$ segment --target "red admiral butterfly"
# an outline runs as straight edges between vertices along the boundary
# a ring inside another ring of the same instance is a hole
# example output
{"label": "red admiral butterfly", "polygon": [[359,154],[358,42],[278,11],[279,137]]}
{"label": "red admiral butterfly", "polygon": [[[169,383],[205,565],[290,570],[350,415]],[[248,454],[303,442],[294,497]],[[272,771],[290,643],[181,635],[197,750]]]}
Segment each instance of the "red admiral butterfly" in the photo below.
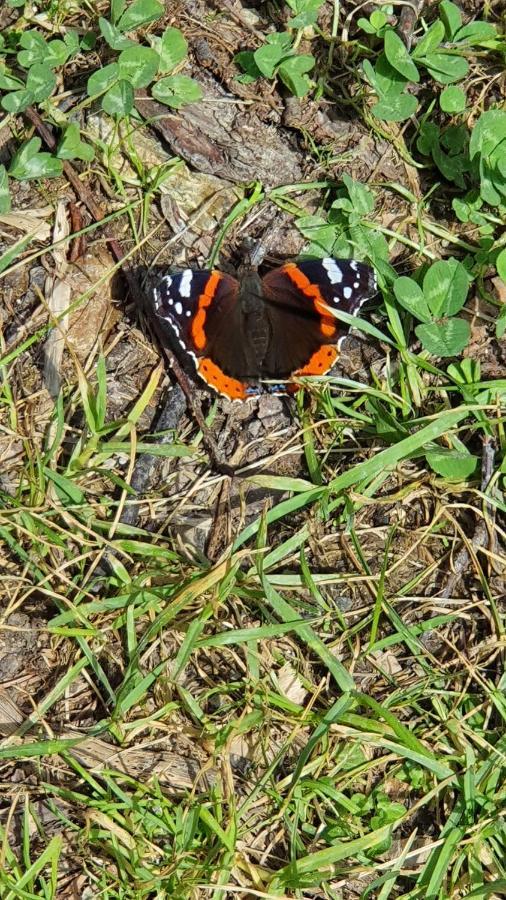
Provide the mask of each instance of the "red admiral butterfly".
{"label": "red admiral butterfly", "polygon": [[300,376],[325,374],[336,362],[341,341],[349,329],[331,315],[328,308],[357,316],[362,305],[377,292],[376,281],[372,268],[358,261],[326,258],[296,263],[291,262],[271,271],[262,278],[254,271],[248,271],[240,281],[219,271],[195,271],[190,269],[163,278],[154,291],[155,313],[168,327],[186,356],[190,358],[196,371],[209,386],[230,399],[245,400],[261,391],[258,380],[275,379],[276,385],[265,385],[264,390],[278,393],[290,390],[285,381]]}

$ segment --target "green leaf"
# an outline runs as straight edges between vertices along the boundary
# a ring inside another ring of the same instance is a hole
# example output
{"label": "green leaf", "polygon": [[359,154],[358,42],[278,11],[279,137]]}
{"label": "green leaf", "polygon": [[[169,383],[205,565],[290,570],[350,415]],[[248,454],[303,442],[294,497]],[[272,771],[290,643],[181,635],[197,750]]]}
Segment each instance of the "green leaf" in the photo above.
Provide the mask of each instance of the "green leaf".
{"label": "green leaf", "polygon": [[459,221],[464,223],[473,222],[476,224],[481,224],[487,221],[479,212],[480,209],[483,204],[482,198],[478,197],[471,199],[471,196],[467,196],[462,199],[458,198],[454,198],[452,201],[452,207]]}
{"label": "green leaf", "polygon": [[27,89],[33,96],[34,102],[40,102],[50,96],[56,87],[56,76],[52,70],[48,65],[42,63],[33,65],[28,71],[27,82]]}
{"label": "green leaf", "polygon": [[462,80],[468,74],[469,66],[466,59],[461,56],[455,56],[443,53],[434,53],[420,61],[427,69],[430,75],[438,82],[444,84],[448,84]]}
{"label": "green leaf", "polygon": [[[466,126],[462,124],[463,125],[450,125],[443,133],[441,139],[441,144],[449,150],[452,155],[460,154],[467,148],[469,137],[469,133]],[[458,88],[449,88],[452,90],[461,90]]]}
{"label": "green leaf", "polygon": [[41,140],[35,137],[24,143],[23,143],[12,159],[9,169],[9,175],[19,180],[27,180],[32,178],[51,177],[56,177],[62,174],[63,167],[62,162],[49,154],[44,152],[40,153],[38,152],[41,145]]}
{"label": "green leaf", "polygon": [[46,42],[40,33],[35,28],[22,32],[19,40],[19,44],[23,49],[17,53],[17,62],[24,68],[28,68],[35,63],[43,62],[47,51],[47,47]]}
{"label": "green leaf", "polygon": [[497,339],[499,340],[503,337],[506,332],[506,304],[503,304],[499,312],[496,322],[496,326],[495,331]]}
{"label": "green leaf", "polygon": [[479,162],[480,182],[480,195],[485,202],[492,206],[499,206],[503,203],[506,196],[506,177],[503,171],[504,162],[499,156],[497,151],[501,152],[502,147],[498,146],[490,156],[482,157]]}
{"label": "green leaf", "polygon": [[129,115],[133,108],[134,102],[134,91],[131,83],[123,79],[121,79],[109,89],[103,97],[101,105],[105,112],[112,116],[123,118]]}
{"label": "green leaf", "polygon": [[432,321],[432,317],[423,292],[419,285],[411,278],[404,276],[400,276],[395,282],[393,286],[394,294],[400,305],[413,315],[413,317],[424,323],[428,323]]}
{"label": "green leaf", "polygon": [[95,48],[97,41],[97,36],[93,31],[89,31],[81,36],[79,43],[79,48],[85,52],[92,50]]}
{"label": "green leaf", "polygon": [[374,70],[375,84],[375,88],[380,96],[385,95],[399,95],[404,91],[408,83],[407,79],[393,67],[390,64],[385,54],[381,53],[376,62]]}
{"label": "green leaf", "polygon": [[362,68],[365,76],[371,87],[379,94],[381,93],[379,88],[375,70],[369,61],[370,60],[365,60],[362,64]]}
{"label": "green leaf", "polygon": [[466,450],[452,450],[441,448],[440,449],[427,451],[426,456],[427,461],[431,468],[438,474],[453,481],[459,481],[467,478],[475,471],[478,459]]}
{"label": "green leaf", "polygon": [[177,109],[189,103],[196,102],[202,98],[202,90],[200,85],[194,80],[186,76],[181,75],[165,77],[157,82],[152,88],[151,92],[153,97],[168,106]]}
{"label": "green leaf", "polygon": [[117,27],[101,16],[99,19],[99,26],[101,34],[109,46],[116,51],[121,51],[135,45],[135,42],[122,34]]}
{"label": "green leaf", "polygon": [[17,90],[24,87],[24,81],[18,78],[13,76],[12,73],[5,68],[0,71],[0,90],[10,91],[11,90]]}
{"label": "green leaf", "polygon": [[491,155],[499,144],[506,139],[506,110],[502,109],[492,109],[482,113],[474,125],[471,135],[469,149],[471,160],[478,154]]}
{"label": "green leaf", "polygon": [[436,20],[429,28],[417,44],[412,52],[412,59],[419,59],[433,53],[443,40],[445,33],[445,29],[441,20]]}
{"label": "green leaf", "polygon": [[4,165],[0,165],[0,213],[6,213],[10,211],[11,207],[11,198],[9,188],[8,178],[6,169]]}
{"label": "green leaf", "polygon": [[353,207],[353,211],[361,216],[365,216],[373,211],[375,204],[374,193],[364,184],[355,180],[346,173],[343,173],[342,179],[349,196]]}
{"label": "green leaf", "polygon": [[268,78],[272,78],[279,63],[286,55],[286,50],[279,44],[265,43],[253,53],[255,62],[262,75]]}
{"label": "green leaf", "polygon": [[111,63],[93,73],[89,78],[87,84],[87,90],[88,96],[93,97],[100,95],[110,88],[119,78],[119,68],[117,63]]}
{"label": "green leaf", "polygon": [[370,16],[370,21],[371,25],[376,32],[383,28],[387,24],[388,18],[386,14],[382,10],[378,9],[372,12]]}
{"label": "green leaf", "polygon": [[440,96],[440,106],[443,111],[452,114],[459,113],[465,110],[466,102],[466,93],[462,88],[454,86],[447,86],[442,92]]}
{"label": "green leaf", "polygon": [[68,29],[63,36],[63,40],[68,50],[69,58],[78,53],[80,48],[80,37],[78,32],[72,29]]}
{"label": "green leaf", "polygon": [[376,117],[385,121],[403,121],[407,119],[416,112],[418,105],[417,97],[404,93],[397,96],[388,95],[383,97],[380,101],[373,106],[371,110]]}
{"label": "green leaf", "polygon": [[9,113],[16,114],[23,111],[29,107],[34,101],[33,94],[26,90],[12,92],[5,95],[1,98],[0,102],[3,108]]}
{"label": "green leaf", "polygon": [[188,45],[184,36],[180,30],[176,28],[167,28],[164,32],[158,46],[159,60],[159,69],[160,73],[170,72],[187,57]]}
{"label": "green leaf", "polygon": [[468,344],[470,337],[470,325],[465,319],[451,318],[442,323],[419,324],[414,331],[425,349],[434,356],[444,358],[459,354]]}
{"label": "green leaf", "polygon": [[69,57],[71,51],[68,45],[62,40],[56,39],[49,41],[46,45],[46,52],[43,61],[49,66],[56,68],[65,64]]}
{"label": "green leaf", "polygon": [[279,67],[278,74],[283,82],[295,96],[300,97],[304,96],[311,87],[311,82],[306,73],[312,70],[316,61],[313,56],[308,54],[291,57],[284,61]]}
{"label": "green leaf", "polygon": [[432,149],[432,154],[434,161],[444,176],[448,180],[453,181],[461,187],[465,187],[463,175],[468,169],[468,160],[464,155],[456,156],[446,155],[439,144],[435,144]]}
{"label": "green leaf", "polygon": [[90,162],[94,157],[94,151],[92,147],[81,140],[79,126],[75,123],[71,123],[65,130],[56,152],[57,157],[61,159],[78,159]]}
{"label": "green leaf", "polygon": [[123,14],[125,10],[126,6],[126,0],[111,0],[110,7],[111,22],[116,25],[120,18]]}
{"label": "green leaf", "polygon": [[461,12],[458,6],[449,0],[442,0],[439,6],[439,13],[444,23],[445,29],[445,35],[447,40],[451,40],[461,26],[462,22]]}
{"label": "green leaf", "polygon": [[465,25],[457,31],[453,38],[453,42],[464,43],[469,46],[478,44],[492,40],[497,37],[497,32],[496,28],[493,24],[481,21],[474,21]]}
{"label": "green leaf", "polygon": [[496,259],[496,269],[498,274],[502,281],[506,284],[506,249],[503,249],[498,255]]}
{"label": "green leaf", "polygon": [[287,0],[287,4],[296,15],[288,20],[288,24],[290,28],[299,29],[312,25],[317,21],[319,11],[322,5],[322,0],[295,0]]}
{"label": "green leaf", "polygon": [[20,51],[17,55],[18,63],[24,68],[28,68],[34,64],[39,63],[44,63],[53,68],[63,66],[71,54],[71,48],[63,40],[57,39],[47,42],[37,31],[24,32],[19,41],[20,45],[26,48]]}
{"label": "green leaf", "polygon": [[430,155],[435,147],[439,146],[440,133],[439,128],[434,122],[427,120],[421,123],[421,124],[417,141],[417,149],[424,155]]}
{"label": "green leaf", "polygon": [[336,238],[336,231],[335,226],[326,222],[322,217],[314,215],[306,215],[298,218],[295,223],[298,229],[302,235],[312,242],[312,246],[308,253],[314,255],[331,256]]}
{"label": "green leaf", "polygon": [[140,88],[147,87],[153,80],[158,70],[159,62],[159,57],[157,52],[149,48],[139,45],[122,51],[118,58],[119,77],[129,82],[133,88]]}
{"label": "green leaf", "polygon": [[263,75],[262,74],[255,61],[253,51],[241,51],[234,56],[234,62],[243,69],[246,74],[243,76],[238,76],[238,80],[242,83],[251,83]]}
{"label": "green leaf", "polygon": [[392,28],[388,28],[385,32],[384,41],[384,48],[386,57],[390,65],[406,79],[413,82],[419,82],[420,76],[417,68],[410,56],[402,40]]}
{"label": "green leaf", "polygon": [[125,11],[117,23],[117,27],[122,32],[129,32],[134,30],[145,24],[155,21],[161,17],[165,11],[164,5],[156,0],[135,0]]}
{"label": "green leaf", "polygon": [[357,26],[367,33],[371,35],[376,34],[376,30],[370,22],[369,20],[363,17],[359,17],[357,21]]}
{"label": "green leaf", "polygon": [[467,272],[462,263],[454,259],[436,261],[427,271],[423,280],[423,292],[427,303],[434,317],[453,316],[462,308],[466,301],[469,287],[469,279]]}
{"label": "green leaf", "polygon": [[44,467],[44,473],[54,484],[58,495],[60,499],[66,507],[70,505],[81,504],[85,501],[85,496],[79,487],[71,480],[65,476],[51,469]]}
{"label": "green leaf", "polygon": [[246,84],[251,84],[255,82],[259,76],[253,76],[247,73],[236,76],[237,83]]}

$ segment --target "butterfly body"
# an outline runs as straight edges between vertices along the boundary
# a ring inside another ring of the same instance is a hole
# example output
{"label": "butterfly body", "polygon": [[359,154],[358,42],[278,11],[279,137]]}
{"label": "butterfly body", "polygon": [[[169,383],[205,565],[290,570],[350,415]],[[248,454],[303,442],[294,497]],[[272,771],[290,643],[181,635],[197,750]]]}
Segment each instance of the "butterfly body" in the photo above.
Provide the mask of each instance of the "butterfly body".
{"label": "butterfly body", "polygon": [[[285,264],[261,278],[256,271],[247,271],[239,281],[217,270],[205,271],[189,270],[163,278],[154,292],[155,313],[168,329],[176,344],[208,386],[231,399],[245,400],[263,390],[286,391],[286,381],[298,376],[325,374],[336,361],[340,342],[348,329],[332,315],[332,309],[356,315],[364,302],[377,291],[373,271],[366,265],[357,261],[328,259]],[[265,380],[275,380],[275,386],[258,384]]]}

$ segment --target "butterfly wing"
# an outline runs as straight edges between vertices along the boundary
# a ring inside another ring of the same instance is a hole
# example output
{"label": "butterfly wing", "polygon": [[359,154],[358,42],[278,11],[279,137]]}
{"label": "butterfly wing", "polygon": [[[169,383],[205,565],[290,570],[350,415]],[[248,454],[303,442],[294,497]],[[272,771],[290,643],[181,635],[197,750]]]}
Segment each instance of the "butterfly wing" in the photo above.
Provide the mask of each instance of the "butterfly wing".
{"label": "butterfly wing", "polygon": [[240,374],[248,371],[248,362],[241,334],[241,309],[238,301],[239,285],[236,279],[217,271],[195,271],[189,269],[174,275],[168,275],[161,280],[154,292],[155,314],[161,319],[172,338],[176,352],[183,351],[185,357],[191,360],[197,372],[210,387],[232,399],[245,399],[248,395],[248,384],[240,380]]}
{"label": "butterfly wing", "polygon": [[338,345],[349,329],[331,314],[326,307],[357,316],[361,307],[377,290],[375,277],[371,267],[357,261],[326,258],[296,263],[288,263],[268,273],[262,281],[263,295],[271,330],[271,339],[262,367],[263,377],[287,378],[293,375],[324,375],[332,366],[338,357]]}

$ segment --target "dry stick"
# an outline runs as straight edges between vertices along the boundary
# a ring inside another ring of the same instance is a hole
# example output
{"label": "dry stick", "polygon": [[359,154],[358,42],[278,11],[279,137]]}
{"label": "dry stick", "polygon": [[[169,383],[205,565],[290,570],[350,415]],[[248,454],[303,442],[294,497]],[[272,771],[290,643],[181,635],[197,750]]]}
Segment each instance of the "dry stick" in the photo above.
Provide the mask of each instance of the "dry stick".
{"label": "dry stick", "polygon": [[422,11],[425,4],[425,0],[413,0],[413,2],[405,4],[401,11],[397,28],[397,32],[409,52],[413,38],[413,32],[417,21]]}
{"label": "dry stick", "polygon": [[[451,597],[456,586],[467,570],[471,558],[471,554],[467,546],[463,545],[457,554],[453,563],[454,571],[449,577],[437,599],[447,599]],[[495,451],[491,438],[486,436],[483,443],[481,491],[485,491],[493,474]],[[485,517],[479,521],[471,541],[471,546],[475,551],[486,546],[490,539],[489,531]],[[485,514],[493,518],[494,510],[491,504],[485,502]]]}
{"label": "dry stick", "polygon": [[[173,354],[169,355],[166,347],[160,341],[160,348],[164,357],[169,363],[180,386],[192,415],[201,431],[204,445],[216,468],[224,474],[232,475],[233,471],[221,458],[218,448],[206,424],[201,410],[194,400],[192,388],[186,375]],[[100,205],[96,202],[89,189],[81,180],[70,162],[66,160],[63,163],[63,169],[76,194],[84,204],[96,222],[101,221],[104,217],[104,213]],[[141,292],[136,278],[129,268],[121,263],[125,256],[119,242],[114,238],[106,235],[106,239],[113,257],[119,265],[133,297]],[[50,150],[54,151],[57,143],[51,131],[33,108],[29,107],[24,113]],[[169,397],[169,403],[173,400],[170,392]]]}

